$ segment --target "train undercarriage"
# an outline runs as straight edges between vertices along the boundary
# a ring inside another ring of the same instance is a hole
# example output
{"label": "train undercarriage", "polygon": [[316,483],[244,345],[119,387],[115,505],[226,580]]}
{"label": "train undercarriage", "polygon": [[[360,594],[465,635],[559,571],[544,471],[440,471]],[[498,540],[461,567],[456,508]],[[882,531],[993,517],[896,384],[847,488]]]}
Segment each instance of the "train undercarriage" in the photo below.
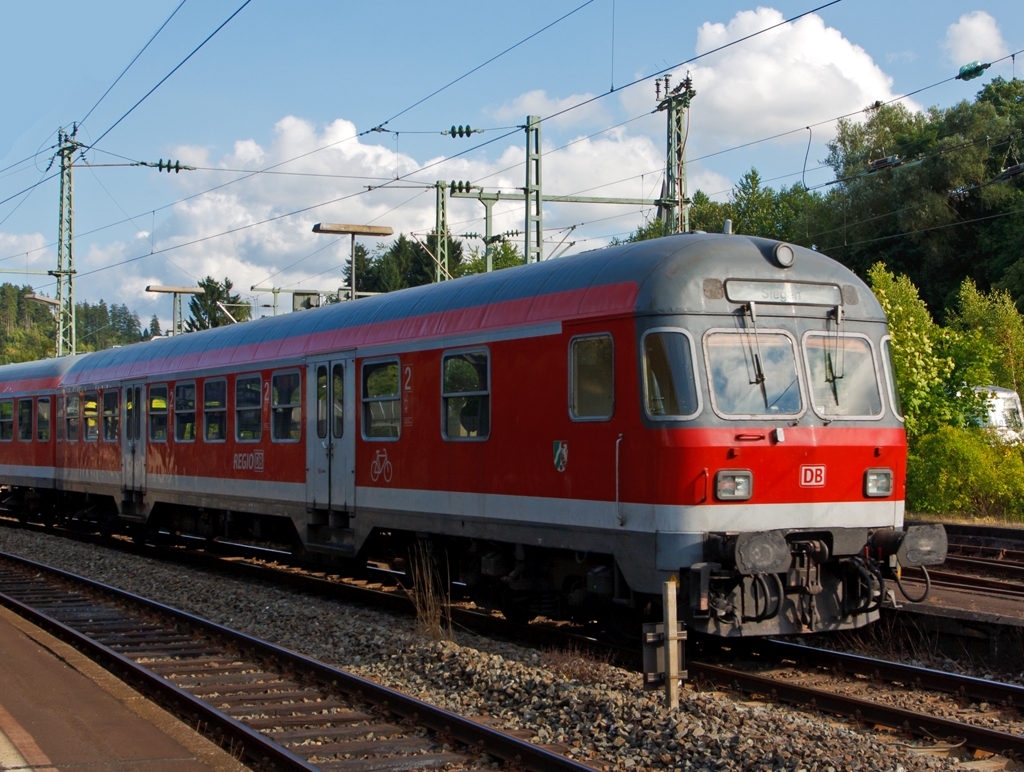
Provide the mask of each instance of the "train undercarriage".
{"label": "train undercarriage", "polygon": [[[660,595],[632,591],[614,555],[451,536],[408,530],[374,530],[359,552],[349,556],[306,550],[292,518],[158,503],[143,524],[122,519],[113,497],[10,486],[0,494],[0,508],[23,521],[82,528],[110,535],[118,531],[141,541],[157,537],[232,541],[270,546],[292,552],[295,557],[317,567],[411,585],[411,565],[428,565],[452,600],[470,600],[483,608],[497,609],[514,622],[525,623],[537,617],[591,623],[630,637],[642,622],[662,620]],[[905,530],[856,528],[704,534],[704,561],[679,568],[679,617],[695,632],[727,637],[801,633],[858,628],[877,619],[886,594],[886,579],[893,578],[901,566],[928,566],[944,561],[946,542],[943,527],[914,525]],[[415,561],[416,551],[429,560]]]}

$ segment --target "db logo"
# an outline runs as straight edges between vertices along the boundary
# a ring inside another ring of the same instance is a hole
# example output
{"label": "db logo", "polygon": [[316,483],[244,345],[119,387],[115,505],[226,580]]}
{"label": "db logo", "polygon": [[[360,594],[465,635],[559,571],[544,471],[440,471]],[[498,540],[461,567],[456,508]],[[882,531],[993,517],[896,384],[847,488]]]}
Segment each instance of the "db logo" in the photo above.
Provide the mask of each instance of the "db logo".
{"label": "db logo", "polygon": [[800,485],[803,487],[821,487],[825,485],[825,465],[805,465],[800,467]]}

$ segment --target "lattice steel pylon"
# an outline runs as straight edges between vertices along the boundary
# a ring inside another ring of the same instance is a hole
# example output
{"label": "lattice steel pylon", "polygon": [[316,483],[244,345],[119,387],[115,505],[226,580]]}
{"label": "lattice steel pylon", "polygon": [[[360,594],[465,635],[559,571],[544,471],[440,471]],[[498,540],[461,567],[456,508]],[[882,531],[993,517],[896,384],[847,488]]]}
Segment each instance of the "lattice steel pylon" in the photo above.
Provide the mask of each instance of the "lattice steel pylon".
{"label": "lattice steel pylon", "polygon": [[526,129],[527,137],[526,182],[524,190],[526,199],[525,235],[525,248],[524,255],[526,264],[543,260],[543,214],[542,175],[541,120],[540,116],[530,115],[527,119]]}
{"label": "lattice steel pylon", "polygon": [[58,155],[60,159],[60,189],[57,264],[54,274],[57,278],[56,309],[57,323],[55,353],[57,357],[76,354],[76,310],[74,294],[73,208],[73,155],[82,145],[76,140],[77,128],[75,123],[70,134],[62,128],[58,133]]}
{"label": "lattice steel pylon", "polygon": [[450,250],[450,244],[447,207],[448,199],[448,191],[446,181],[441,180],[436,182],[436,190],[437,194],[435,228],[436,239],[435,244],[436,255],[435,268],[435,282],[440,282],[450,278],[449,254]]}
{"label": "lattice steel pylon", "polygon": [[[683,81],[673,89],[669,90],[670,76],[658,79],[656,84],[658,104],[657,111],[667,111],[666,156],[666,166],[662,197],[669,205],[659,208],[659,217],[665,224],[665,235],[689,231],[688,211],[690,202],[687,195],[686,166],[685,151],[690,103],[696,92],[692,87],[692,80],[688,72]],[[663,82],[665,94],[663,99],[660,92]]]}

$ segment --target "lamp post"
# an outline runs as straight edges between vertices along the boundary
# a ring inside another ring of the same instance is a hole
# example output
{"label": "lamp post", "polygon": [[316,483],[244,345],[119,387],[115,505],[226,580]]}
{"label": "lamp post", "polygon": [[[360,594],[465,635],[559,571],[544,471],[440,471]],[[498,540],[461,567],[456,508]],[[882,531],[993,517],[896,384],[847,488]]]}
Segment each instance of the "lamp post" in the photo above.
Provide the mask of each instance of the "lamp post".
{"label": "lamp post", "polygon": [[354,248],[355,244],[355,237],[359,235],[380,237],[393,235],[392,227],[363,225],[328,223],[316,223],[313,228],[313,233],[319,233],[337,235],[351,235],[350,256],[350,300],[355,300],[357,296],[356,291],[356,274]]}
{"label": "lamp post", "polygon": [[183,313],[181,296],[189,294],[194,295],[205,294],[205,289],[200,287],[164,286],[150,285],[145,288],[146,292],[163,293],[168,293],[173,295],[172,323],[172,335],[178,335],[183,333]]}

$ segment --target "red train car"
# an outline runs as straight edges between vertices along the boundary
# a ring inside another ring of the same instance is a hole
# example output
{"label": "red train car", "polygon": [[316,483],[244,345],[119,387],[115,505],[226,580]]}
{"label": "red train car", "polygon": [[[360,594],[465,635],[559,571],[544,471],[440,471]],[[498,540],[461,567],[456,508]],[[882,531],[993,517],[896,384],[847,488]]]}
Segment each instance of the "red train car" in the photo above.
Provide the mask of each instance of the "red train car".
{"label": "red train car", "polygon": [[[30,512],[72,510],[109,528],[120,522],[135,528],[170,527],[214,537],[243,531],[289,539],[307,553],[388,562],[422,539],[472,597],[514,616],[635,619],[658,604],[661,584],[675,574],[684,584],[679,613],[693,629],[724,636],[851,629],[877,618],[885,574],[902,565],[929,565],[945,559],[945,534],[939,526],[902,529],[906,447],[883,312],[869,289],[848,270],[817,252],[759,238],[695,233],[629,245],[304,312],[62,360],[0,368],[0,481],[12,487],[7,506]],[[24,400],[50,399],[53,428],[46,441],[17,441]],[[3,409],[17,416],[6,430]]]}

